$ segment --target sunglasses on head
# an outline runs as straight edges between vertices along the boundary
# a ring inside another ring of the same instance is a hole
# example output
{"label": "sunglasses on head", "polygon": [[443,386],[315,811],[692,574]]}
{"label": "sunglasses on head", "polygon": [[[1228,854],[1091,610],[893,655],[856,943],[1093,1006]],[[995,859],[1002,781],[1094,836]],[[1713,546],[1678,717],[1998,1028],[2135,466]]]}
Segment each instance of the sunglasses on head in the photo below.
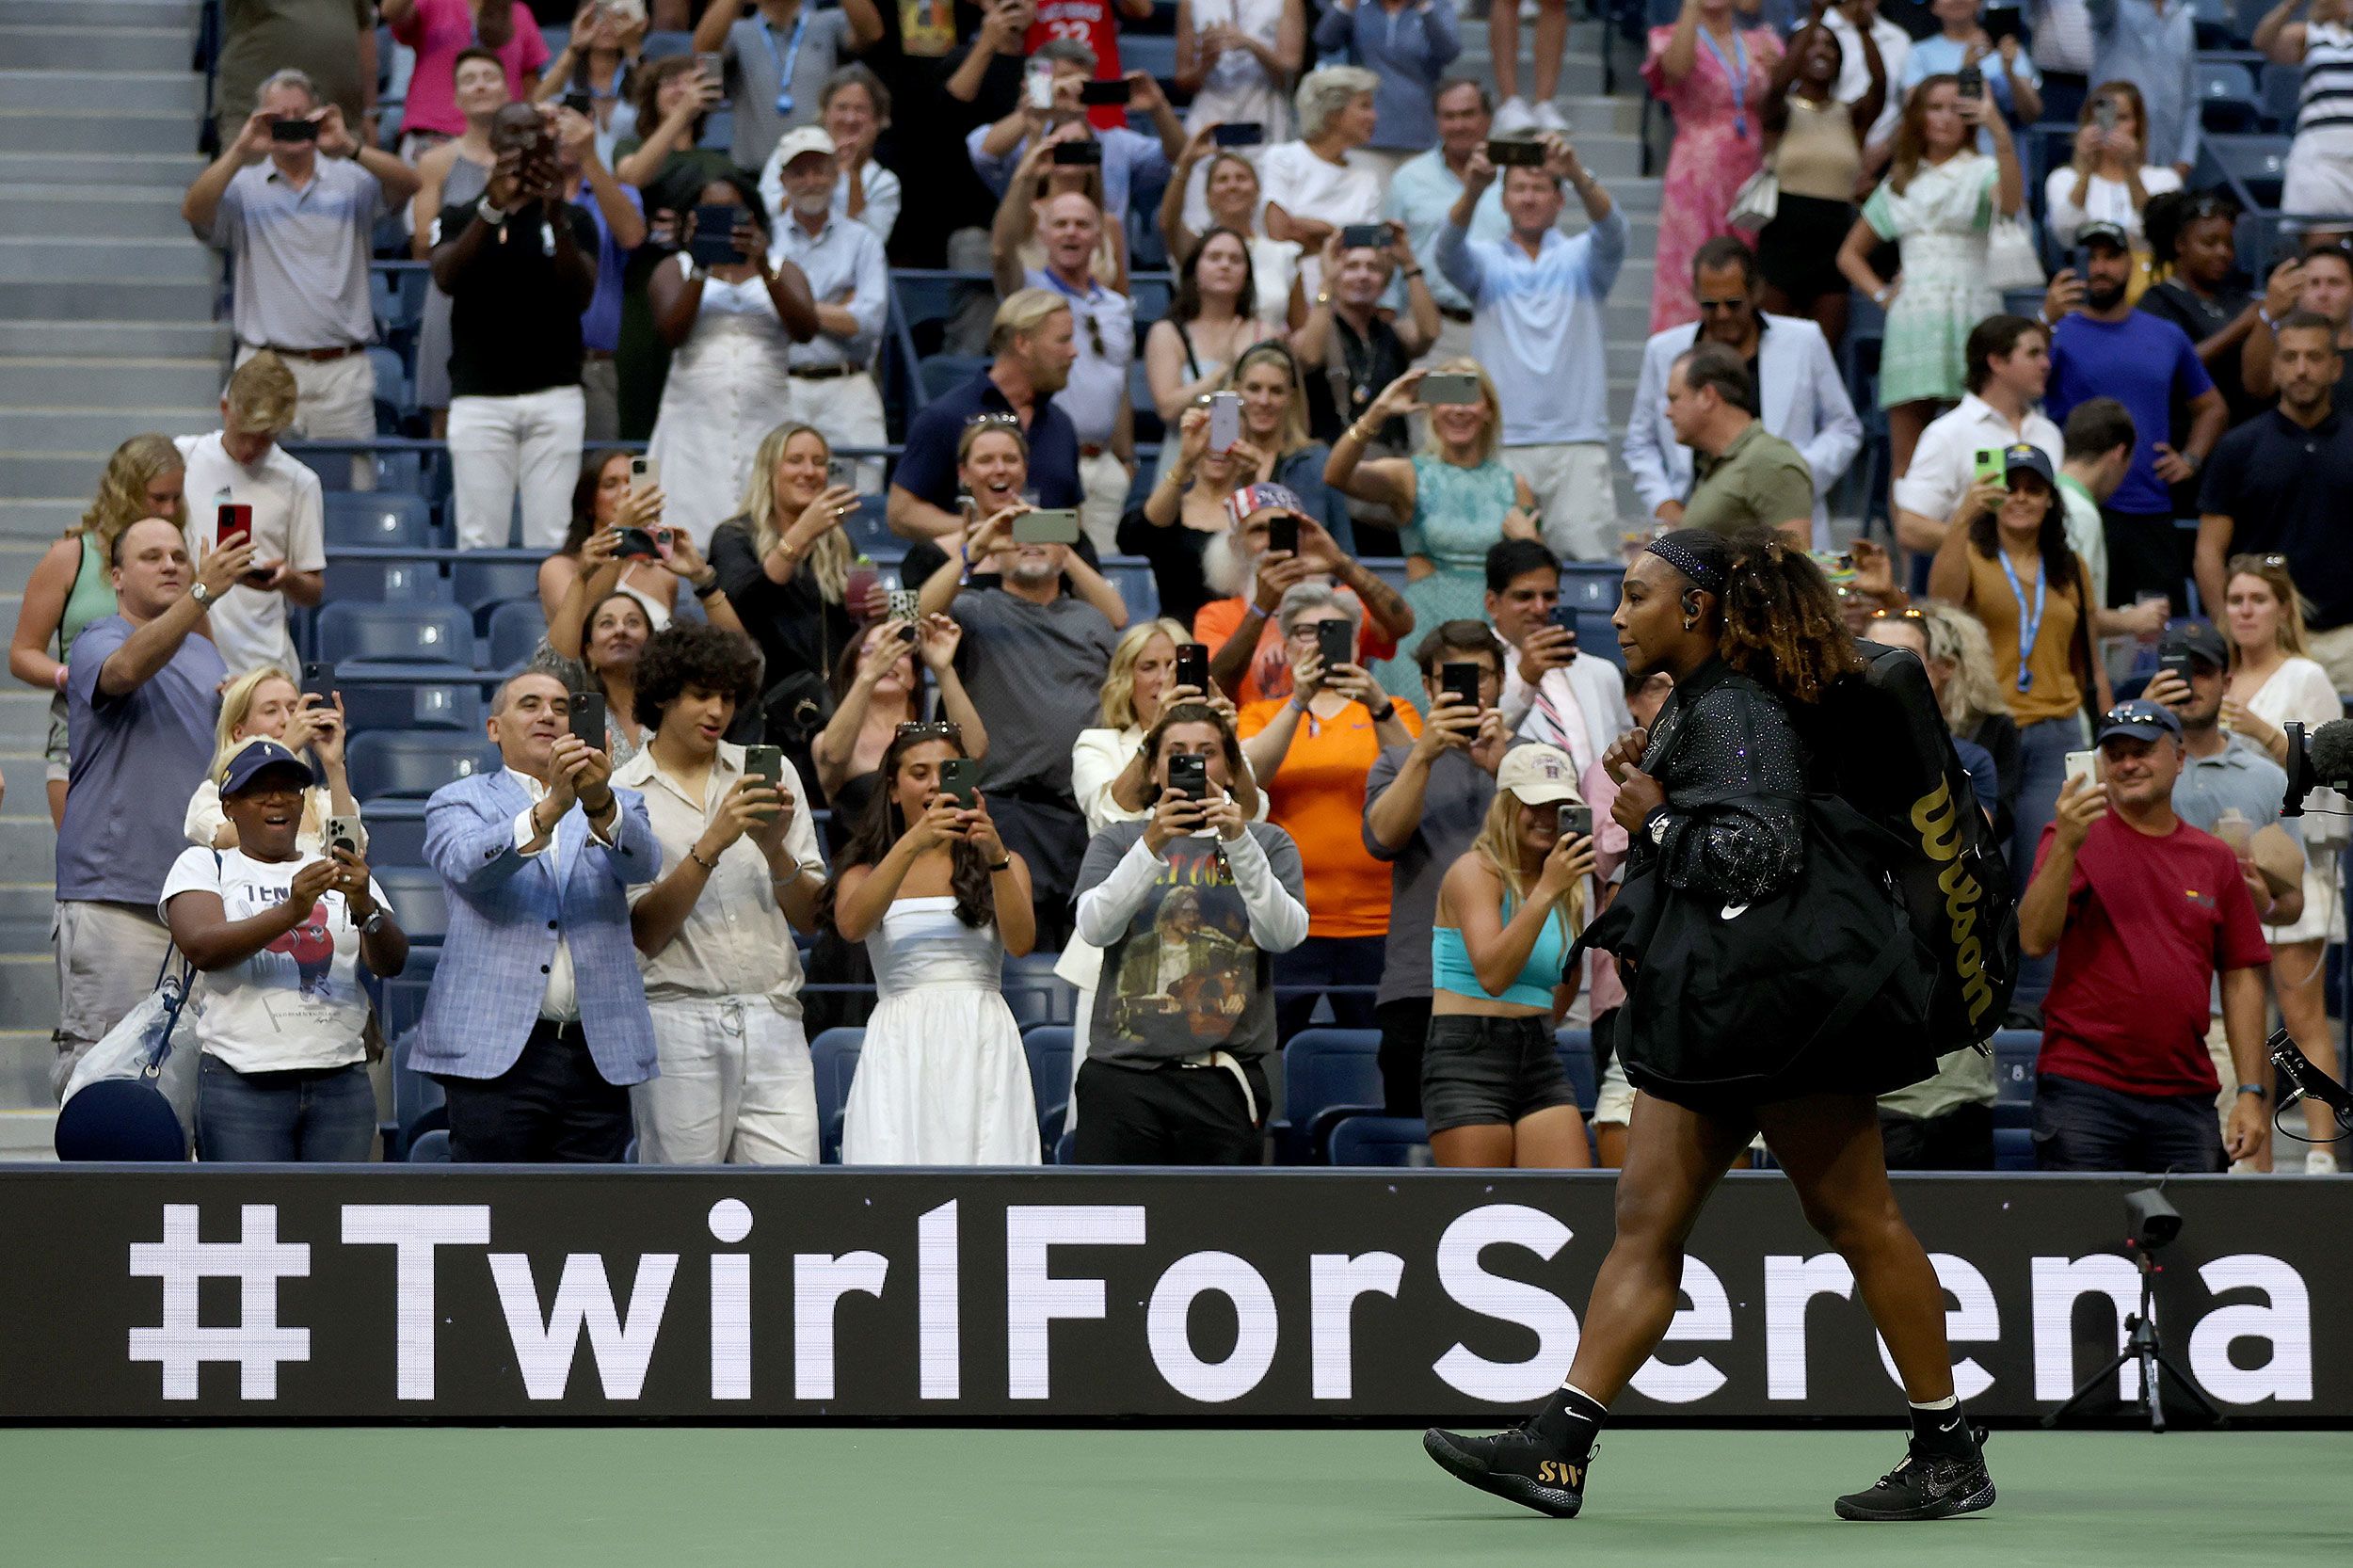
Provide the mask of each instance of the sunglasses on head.
{"label": "sunglasses on head", "polygon": [[961,740],[961,726],[954,721],[933,720],[903,722],[896,727],[895,735],[901,739],[951,739]]}
{"label": "sunglasses on head", "polygon": [[1883,608],[1875,611],[1870,617],[1874,621],[1897,619],[1923,622],[1928,619],[1924,612],[1914,607],[1909,606],[1896,609]]}
{"label": "sunglasses on head", "polygon": [[985,411],[969,416],[966,422],[967,428],[995,426],[1018,429],[1019,422],[1017,415],[1009,412],[994,411]]}

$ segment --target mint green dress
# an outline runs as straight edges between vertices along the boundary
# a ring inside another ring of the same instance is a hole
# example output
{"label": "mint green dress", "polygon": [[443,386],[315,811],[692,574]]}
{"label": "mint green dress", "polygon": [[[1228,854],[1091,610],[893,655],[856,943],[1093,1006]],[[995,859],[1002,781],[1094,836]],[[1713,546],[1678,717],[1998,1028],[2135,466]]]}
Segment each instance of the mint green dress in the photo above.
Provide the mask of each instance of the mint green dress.
{"label": "mint green dress", "polygon": [[1416,616],[1415,630],[1395,656],[1377,664],[1372,673],[1385,690],[1422,707],[1427,699],[1412,649],[1422,637],[1447,619],[1484,619],[1485,559],[1489,549],[1503,537],[1503,518],[1516,502],[1516,481],[1511,470],[1495,456],[1476,468],[1465,469],[1425,452],[1411,458],[1417,481],[1417,504],[1413,522],[1400,533],[1401,554],[1428,558],[1437,568],[1433,574],[1406,583],[1401,595]]}

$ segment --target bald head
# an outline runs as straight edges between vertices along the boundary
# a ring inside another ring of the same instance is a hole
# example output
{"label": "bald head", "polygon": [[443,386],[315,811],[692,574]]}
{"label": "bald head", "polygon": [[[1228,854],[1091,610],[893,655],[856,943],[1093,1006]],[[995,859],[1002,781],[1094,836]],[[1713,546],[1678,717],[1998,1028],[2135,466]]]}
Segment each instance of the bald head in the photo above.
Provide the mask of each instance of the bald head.
{"label": "bald head", "polygon": [[1039,228],[1049,264],[1058,270],[1074,278],[1085,276],[1103,232],[1103,218],[1099,209],[1089,196],[1072,191],[1051,196],[1040,204]]}

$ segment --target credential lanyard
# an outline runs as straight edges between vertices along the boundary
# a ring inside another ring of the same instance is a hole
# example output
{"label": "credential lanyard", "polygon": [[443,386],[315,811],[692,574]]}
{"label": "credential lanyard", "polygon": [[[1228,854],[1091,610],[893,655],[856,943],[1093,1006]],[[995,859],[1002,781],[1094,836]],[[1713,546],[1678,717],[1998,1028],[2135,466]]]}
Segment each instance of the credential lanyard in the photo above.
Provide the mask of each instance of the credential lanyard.
{"label": "credential lanyard", "polygon": [[2034,600],[2030,617],[2027,611],[2025,592],[2007,552],[1997,549],[1996,553],[2010,589],[2019,605],[2019,663],[2016,689],[2023,694],[2030,689],[2032,679],[2028,659],[2044,616],[2047,590],[2047,573],[2041,562],[2038,561]]}
{"label": "credential lanyard", "polygon": [[1737,28],[1733,36],[1734,61],[1727,61],[1722,50],[1710,31],[1704,25],[1697,30],[1700,40],[1714,56],[1729,80],[1733,99],[1735,134],[1745,138],[1749,130],[1745,104],[1748,82],[1749,58],[1744,40]]}
{"label": "credential lanyard", "polygon": [[779,88],[774,106],[778,117],[789,117],[794,112],[795,103],[792,90],[798,55],[808,23],[808,9],[806,2],[797,12],[785,51],[779,52],[773,28],[763,17],[759,30],[778,71]]}

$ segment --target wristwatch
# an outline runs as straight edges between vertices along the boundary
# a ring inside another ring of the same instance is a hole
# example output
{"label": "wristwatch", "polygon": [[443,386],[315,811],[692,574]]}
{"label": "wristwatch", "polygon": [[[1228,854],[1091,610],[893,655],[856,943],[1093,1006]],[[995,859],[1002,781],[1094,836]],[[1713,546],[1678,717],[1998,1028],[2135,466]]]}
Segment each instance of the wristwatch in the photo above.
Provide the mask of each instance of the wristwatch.
{"label": "wristwatch", "polygon": [[388,911],[379,904],[362,923],[359,929],[363,936],[374,935],[385,922],[388,918]]}
{"label": "wristwatch", "polygon": [[189,591],[189,598],[200,607],[207,606],[214,597],[213,593],[204,583],[199,581],[193,584]]}

